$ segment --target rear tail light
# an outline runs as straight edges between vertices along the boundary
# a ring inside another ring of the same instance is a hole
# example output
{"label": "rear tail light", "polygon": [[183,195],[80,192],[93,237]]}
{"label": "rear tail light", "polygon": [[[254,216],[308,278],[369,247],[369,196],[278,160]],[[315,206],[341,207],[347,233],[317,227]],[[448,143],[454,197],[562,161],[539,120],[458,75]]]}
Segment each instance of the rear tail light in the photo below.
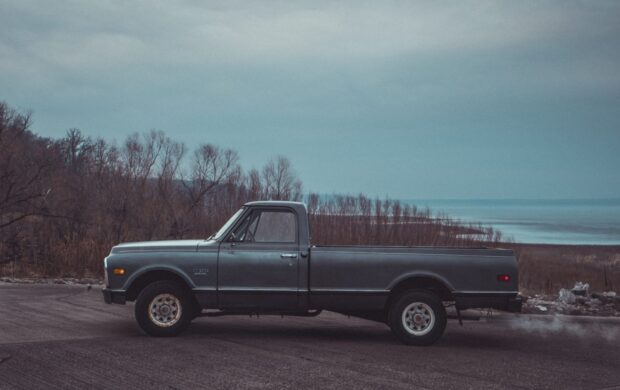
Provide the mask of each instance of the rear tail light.
{"label": "rear tail light", "polygon": [[500,282],[509,282],[511,278],[510,277],[510,276],[506,274],[502,274],[497,276],[497,280]]}

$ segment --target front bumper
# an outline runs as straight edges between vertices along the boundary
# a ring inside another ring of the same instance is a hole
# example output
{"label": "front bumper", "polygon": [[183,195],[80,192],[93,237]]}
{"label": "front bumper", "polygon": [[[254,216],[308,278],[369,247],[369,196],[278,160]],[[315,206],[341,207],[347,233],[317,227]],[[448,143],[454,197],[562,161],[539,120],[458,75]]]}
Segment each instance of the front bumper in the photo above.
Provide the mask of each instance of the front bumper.
{"label": "front bumper", "polygon": [[125,291],[119,290],[113,290],[106,288],[105,287],[102,291],[104,298],[105,303],[109,304],[114,303],[121,304],[125,304],[126,300],[126,296]]}

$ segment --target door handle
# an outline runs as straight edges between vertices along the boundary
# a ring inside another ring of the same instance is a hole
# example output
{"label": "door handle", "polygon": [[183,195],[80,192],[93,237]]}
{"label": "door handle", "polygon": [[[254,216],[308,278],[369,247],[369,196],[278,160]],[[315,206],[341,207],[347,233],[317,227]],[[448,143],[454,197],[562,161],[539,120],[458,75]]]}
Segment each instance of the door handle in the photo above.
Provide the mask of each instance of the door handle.
{"label": "door handle", "polygon": [[279,256],[282,258],[286,258],[293,259],[297,258],[297,254],[295,253],[284,253]]}

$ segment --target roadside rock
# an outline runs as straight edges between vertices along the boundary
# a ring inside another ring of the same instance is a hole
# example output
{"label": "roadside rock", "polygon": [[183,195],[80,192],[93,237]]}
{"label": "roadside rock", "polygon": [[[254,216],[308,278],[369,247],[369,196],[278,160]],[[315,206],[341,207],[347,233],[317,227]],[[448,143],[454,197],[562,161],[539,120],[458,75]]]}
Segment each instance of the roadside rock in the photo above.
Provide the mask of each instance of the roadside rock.
{"label": "roadside rock", "polygon": [[557,296],[537,294],[537,295],[525,297],[522,310],[524,313],[539,314],[556,314],[598,316],[620,316],[620,297],[614,291],[602,292],[594,292],[588,295],[589,289],[588,283],[577,282],[574,288],[570,290],[564,288],[560,290]]}
{"label": "roadside rock", "polygon": [[576,296],[572,292],[564,288],[559,291],[559,295],[558,299],[559,301],[564,303],[571,304],[575,303],[576,300]]}
{"label": "roadside rock", "polygon": [[548,310],[549,309],[545,306],[541,305],[537,305],[533,307],[538,310],[540,312],[547,312]]}
{"label": "roadside rock", "polygon": [[575,303],[580,305],[584,305],[587,302],[588,298],[583,296],[577,296],[575,299]]}
{"label": "roadside rock", "polygon": [[571,290],[571,291],[574,295],[581,296],[586,296],[588,295],[589,287],[589,283],[577,282],[576,282],[574,286]]}

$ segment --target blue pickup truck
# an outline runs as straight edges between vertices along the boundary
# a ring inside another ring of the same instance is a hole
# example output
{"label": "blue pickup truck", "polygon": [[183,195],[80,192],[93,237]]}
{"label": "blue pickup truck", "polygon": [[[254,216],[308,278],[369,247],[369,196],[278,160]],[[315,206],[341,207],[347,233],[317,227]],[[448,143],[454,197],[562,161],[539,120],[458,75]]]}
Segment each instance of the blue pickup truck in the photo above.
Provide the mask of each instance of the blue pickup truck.
{"label": "blue pickup truck", "polygon": [[518,272],[516,258],[511,250],[480,248],[367,246],[313,246],[310,241],[310,230],[306,206],[302,203],[278,201],[248,202],[230,218],[219,231],[207,239],[127,243],[114,246],[104,261],[105,275],[104,300],[108,303],[124,304],[128,301],[135,302],[135,317],[142,330],[151,336],[174,336],[184,330],[195,317],[234,314],[270,314],[300,316],[313,316],[327,310],[386,323],[403,343],[411,345],[429,345],[439,339],[445,330],[447,319],[445,307],[454,303],[458,312],[468,308],[494,308],[507,311],[521,311],[521,302],[518,292]]}

